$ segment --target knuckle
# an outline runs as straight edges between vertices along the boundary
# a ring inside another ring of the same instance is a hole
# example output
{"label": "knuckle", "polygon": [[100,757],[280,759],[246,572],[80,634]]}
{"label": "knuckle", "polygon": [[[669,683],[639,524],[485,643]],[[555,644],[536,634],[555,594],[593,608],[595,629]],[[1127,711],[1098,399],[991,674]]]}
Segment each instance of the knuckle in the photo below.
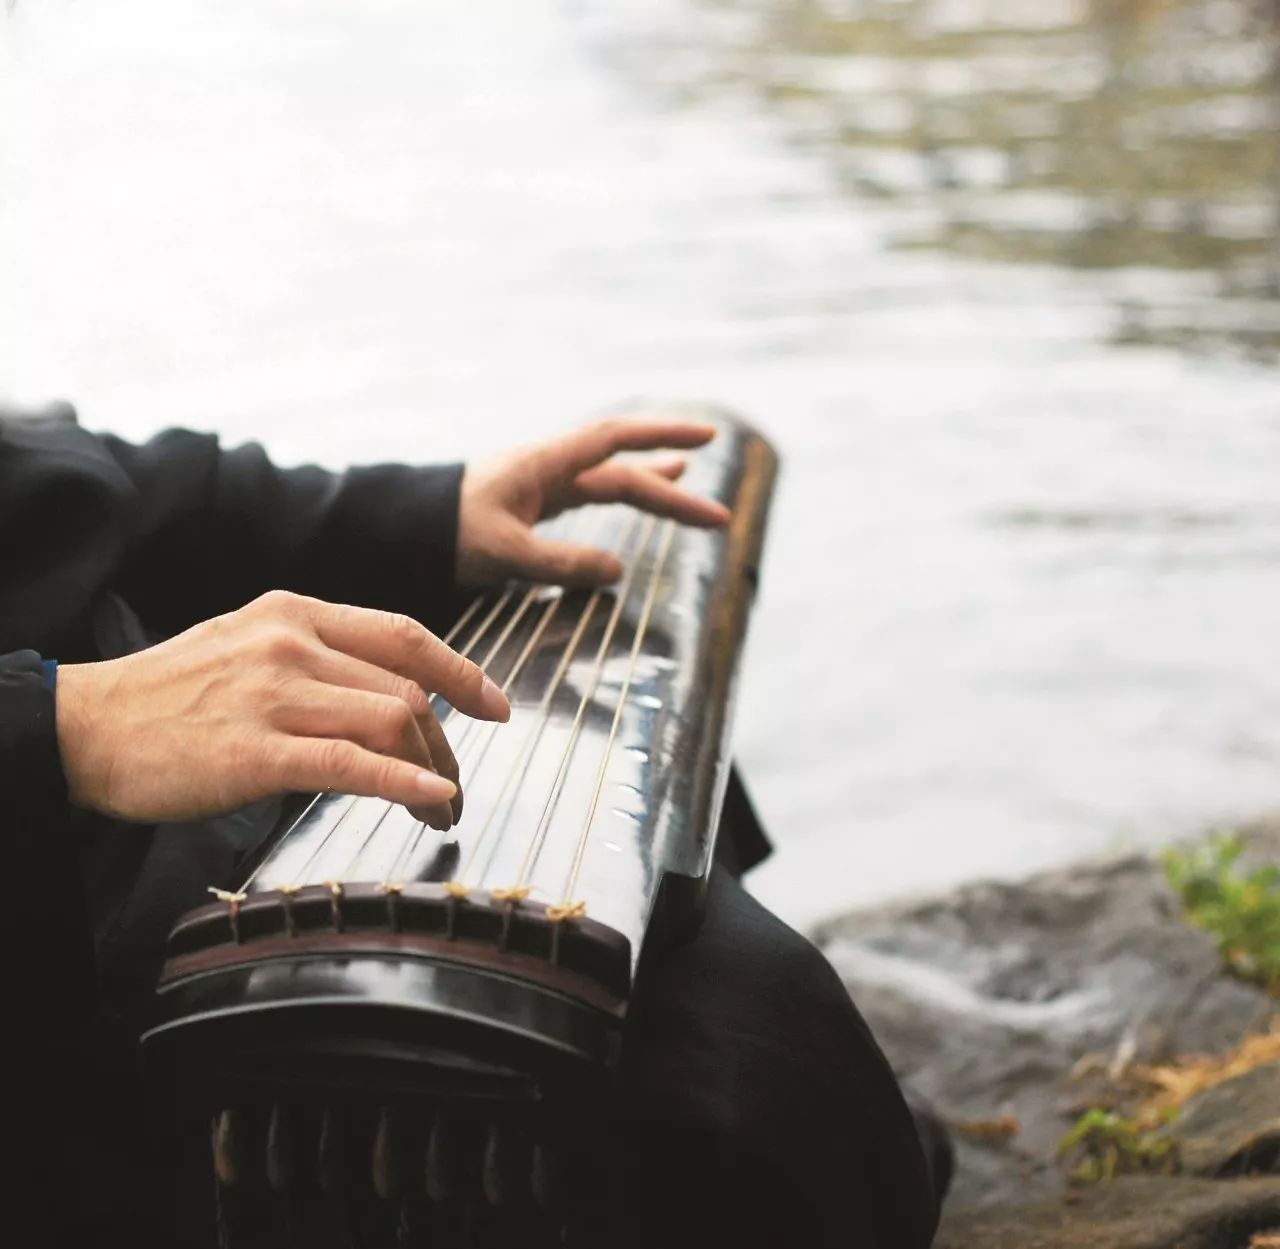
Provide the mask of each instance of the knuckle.
{"label": "knuckle", "polygon": [[357,750],[352,743],[343,739],[330,739],[319,744],[316,750],[316,763],[320,771],[327,777],[337,780],[344,780],[350,777],[355,770],[358,756]]}
{"label": "knuckle", "polygon": [[404,613],[388,613],[385,618],[386,627],[391,637],[399,643],[407,647],[419,644],[426,631],[423,626]]}
{"label": "knuckle", "polygon": [[268,660],[276,666],[297,666],[308,655],[308,648],[303,638],[286,626],[277,626],[263,632],[261,642],[262,650]]}
{"label": "knuckle", "polygon": [[278,589],[273,589],[262,594],[252,605],[270,614],[279,615],[289,615],[294,613],[300,600],[297,595],[289,591]]}
{"label": "knuckle", "polygon": [[410,734],[416,726],[416,719],[410,706],[401,699],[392,697],[387,700],[387,704],[382,713],[384,725],[397,741]]}
{"label": "knuckle", "polygon": [[392,695],[406,704],[414,717],[430,713],[430,701],[421,686],[406,678],[396,678],[393,683],[391,691]]}
{"label": "knuckle", "polygon": [[437,749],[433,750],[433,757],[437,770],[456,783],[460,780],[460,772],[456,757],[446,741]]}
{"label": "knuckle", "polygon": [[479,686],[483,678],[480,669],[472,662],[457,652],[450,652],[453,658],[449,661],[452,667],[451,675],[455,683],[462,686]]}
{"label": "knuckle", "polygon": [[624,422],[618,417],[608,417],[597,422],[593,431],[596,437],[603,443],[612,446],[622,437],[624,430]]}
{"label": "knuckle", "polygon": [[233,777],[245,779],[267,791],[287,788],[291,778],[286,775],[286,760],[273,734],[263,732],[251,734],[238,734],[228,744],[226,752],[222,757],[226,771]]}
{"label": "knuckle", "polygon": [[393,792],[400,775],[400,765],[393,758],[384,758],[378,762],[374,770],[374,779],[378,789],[384,793]]}

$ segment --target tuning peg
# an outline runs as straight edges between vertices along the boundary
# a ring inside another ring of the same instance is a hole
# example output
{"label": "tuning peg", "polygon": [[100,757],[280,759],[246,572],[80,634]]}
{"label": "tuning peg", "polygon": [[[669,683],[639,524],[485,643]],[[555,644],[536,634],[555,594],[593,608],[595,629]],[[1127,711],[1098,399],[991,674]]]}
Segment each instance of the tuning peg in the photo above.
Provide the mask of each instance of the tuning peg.
{"label": "tuning peg", "polygon": [[244,1162],[239,1119],[235,1112],[225,1109],[213,1116],[211,1127],[211,1145],[215,1174],[219,1183],[225,1187],[233,1187],[242,1179]]}
{"label": "tuning peg", "polygon": [[433,1203],[446,1203],[454,1193],[457,1182],[457,1154],[458,1142],[456,1128],[450,1115],[443,1110],[436,1114],[430,1130],[425,1161],[425,1184],[427,1195]]}
{"label": "tuning peg", "polygon": [[375,1192],[384,1200],[393,1200],[402,1195],[406,1185],[407,1167],[409,1147],[403,1122],[399,1115],[384,1107],[381,1111],[373,1144],[372,1161],[372,1181]]}
{"label": "tuning peg", "polygon": [[290,1187],[297,1181],[298,1167],[298,1132],[294,1113],[289,1109],[277,1104],[272,1107],[268,1121],[266,1141],[266,1173],[269,1186],[279,1192]]}
{"label": "tuning peg", "polygon": [[568,1183],[568,1168],[563,1154],[545,1142],[538,1142],[533,1146],[531,1166],[531,1188],[534,1199],[538,1206],[547,1210],[562,1209],[566,1203]]}
{"label": "tuning peg", "polygon": [[511,1128],[495,1124],[489,1130],[485,1148],[482,1170],[482,1186],[486,1200],[493,1206],[505,1206],[517,1201],[521,1190],[520,1179],[521,1153],[520,1142]]}
{"label": "tuning peg", "polygon": [[319,1188],[326,1193],[336,1192],[344,1185],[346,1174],[345,1149],[342,1128],[337,1112],[331,1107],[327,1107],[322,1111],[316,1146],[316,1178]]}

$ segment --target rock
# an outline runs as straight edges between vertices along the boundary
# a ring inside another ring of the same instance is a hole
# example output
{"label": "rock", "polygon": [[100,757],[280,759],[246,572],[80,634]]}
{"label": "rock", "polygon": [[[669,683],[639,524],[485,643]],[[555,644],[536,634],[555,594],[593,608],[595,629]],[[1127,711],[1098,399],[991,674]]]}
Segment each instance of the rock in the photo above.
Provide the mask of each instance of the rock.
{"label": "rock", "polygon": [[[824,925],[815,936],[843,978],[900,1075],[954,1122],[1014,1117],[1019,1134],[958,1135],[958,1172],[949,1205],[953,1217],[1060,1196],[1065,1182],[1054,1157],[1056,1144],[1078,1114],[1106,1094],[1105,1068],[1165,1060],[1176,1054],[1220,1052],[1269,1019],[1275,1004],[1263,992],[1223,976],[1213,941],[1185,923],[1157,861],[1144,855],[1041,874],[1018,884],[986,882],[965,886],[944,897],[877,907]],[[1087,1054],[1102,1054],[1094,1078],[1066,1078]],[[1202,1180],[1169,1180],[1202,1194]]]}
{"label": "rock", "polygon": [[1044,874],[1020,884],[985,883],[964,887],[950,897],[865,912],[826,926],[817,936],[900,1073],[952,1120],[987,1120],[1010,1113],[1022,1127],[1015,1139],[958,1140],[959,1164],[953,1202],[955,1208],[985,1207],[1059,1190],[1062,1180],[1053,1152],[1074,1114],[1094,1100],[1087,1086],[1072,1090],[1063,1080],[1085,1053],[1098,1052],[1123,1060],[1156,1061],[1178,1053],[1220,1050],[1269,1017],[1270,1003],[1263,993],[1222,976],[1213,943],[1183,922],[1156,863],[1134,856],[1111,863]]}
{"label": "rock", "polygon": [[1280,1174],[1280,1064],[1270,1064],[1237,1077],[1191,1098],[1169,1132],[1180,1140],[1182,1163],[1186,1171],[1217,1178],[1262,1173]]}
{"label": "rock", "polygon": [[1186,1177],[1162,1178],[1130,1177],[1080,1190],[1069,1200],[1055,1198],[1000,1214],[974,1212],[947,1217],[933,1249],[1246,1249],[1253,1234],[1268,1231],[1280,1223],[1280,1178],[1244,1179],[1228,1182]]}

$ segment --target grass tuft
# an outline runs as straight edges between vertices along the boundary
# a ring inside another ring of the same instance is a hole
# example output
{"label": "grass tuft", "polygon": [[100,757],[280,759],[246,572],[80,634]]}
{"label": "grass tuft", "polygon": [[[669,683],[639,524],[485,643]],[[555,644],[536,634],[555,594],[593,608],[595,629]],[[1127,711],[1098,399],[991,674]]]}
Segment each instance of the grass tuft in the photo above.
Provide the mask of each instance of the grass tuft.
{"label": "grass tuft", "polygon": [[[1071,1161],[1070,1178],[1077,1183],[1092,1183],[1108,1181],[1120,1174],[1174,1174],[1178,1169],[1180,1161],[1177,1141],[1161,1134],[1137,1118],[1128,1118],[1100,1107],[1085,1112],[1059,1143],[1058,1155]],[[1178,1113],[1174,1110],[1161,1116],[1162,1121],[1171,1122]]]}
{"label": "grass tuft", "polygon": [[1217,833],[1195,847],[1167,850],[1162,860],[1167,879],[1180,898],[1187,920],[1216,938],[1224,966],[1232,975],[1280,995],[1280,867],[1270,865],[1246,871],[1239,862],[1244,846],[1239,835]]}

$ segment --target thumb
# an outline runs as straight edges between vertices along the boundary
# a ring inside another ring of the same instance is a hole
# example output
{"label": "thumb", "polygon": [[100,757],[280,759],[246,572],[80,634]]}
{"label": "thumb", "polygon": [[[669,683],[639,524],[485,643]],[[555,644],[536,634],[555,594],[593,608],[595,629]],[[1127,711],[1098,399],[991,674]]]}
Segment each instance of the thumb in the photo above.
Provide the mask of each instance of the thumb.
{"label": "thumb", "polygon": [[598,587],[615,583],[622,576],[622,563],[614,553],[599,548],[545,538],[531,534],[520,550],[515,562],[520,573],[528,578],[573,587]]}

